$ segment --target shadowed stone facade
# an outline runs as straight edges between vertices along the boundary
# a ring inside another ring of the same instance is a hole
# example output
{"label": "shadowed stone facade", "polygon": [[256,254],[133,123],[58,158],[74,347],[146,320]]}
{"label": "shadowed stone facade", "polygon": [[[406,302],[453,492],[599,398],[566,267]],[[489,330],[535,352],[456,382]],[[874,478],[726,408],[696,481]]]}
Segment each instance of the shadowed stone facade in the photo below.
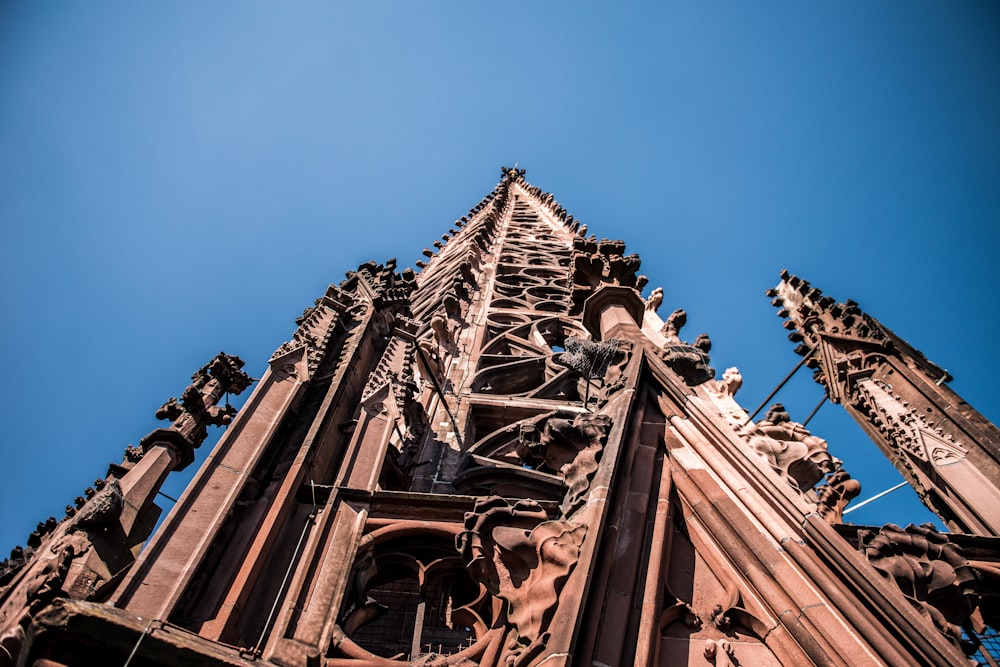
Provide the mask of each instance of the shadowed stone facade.
{"label": "shadowed stone facade", "polygon": [[[277,350],[239,415],[217,404],[223,394],[250,386],[239,360],[222,354],[201,370],[179,400],[171,399],[156,414],[174,423],[149,435],[57,521],[49,520],[0,568],[0,665],[55,667],[104,664],[359,667],[363,665],[547,666],[710,665],[962,665],[976,652],[975,638],[998,626],[1000,577],[998,430],[941,383],[946,374],[852,304],[835,304],[792,275],[770,292],[799,348],[834,401],[844,405],[955,533],[914,526],[859,527],[842,524],[842,511],[861,491],[823,439],[792,420],[778,403],[755,423],[735,399],[743,379],[734,367],[715,377],[707,334],[685,341],[683,309],[661,319],[662,289],[641,298],[640,258],[619,241],[595,239],[548,194],[524,181],[524,170],[504,169],[498,186],[425,251],[417,273],[389,262],[364,264],[305,310],[291,339]],[[187,464],[211,424],[229,428],[144,550],[158,511],[151,502],[166,474]]]}

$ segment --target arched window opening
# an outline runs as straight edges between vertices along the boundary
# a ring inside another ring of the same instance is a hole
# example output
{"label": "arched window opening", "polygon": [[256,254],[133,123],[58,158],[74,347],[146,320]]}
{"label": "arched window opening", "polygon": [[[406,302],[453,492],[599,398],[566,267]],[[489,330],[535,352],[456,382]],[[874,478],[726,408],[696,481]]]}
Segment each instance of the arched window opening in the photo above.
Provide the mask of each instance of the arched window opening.
{"label": "arched window opening", "polygon": [[385,574],[383,583],[374,585],[368,592],[368,596],[375,604],[371,620],[362,624],[354,633],[351,639],[376,655],[389,658],[410,654],[413,644],[414,629],[420,601],[419,583],[417,577],[407,571],[396,571]]}
{"label": "arched window opening", "polygon": [[340,623],[349,640],[368,652],[388,659],[413,660],[424,654],[452,655],[468,649],[480,639],[492,624],[492,598],[479,583],[472,580],[462,562],[451,548],[440,548],[430,542],[403,549],[396,543],[392,551],[359,556],[353,579],[357,588],[346,604]]}
{"label": "arched window opening", "polygon": [[479,594],[479,587],[471,581],[463,571],[453,570],[437,576],[430,576],[423,592],[425,606],[421,639],[422,652],[435,652],[441,654],[451,654],[469,646],[476,640],[472,627],[474,622],[463,608],[475,601]]}

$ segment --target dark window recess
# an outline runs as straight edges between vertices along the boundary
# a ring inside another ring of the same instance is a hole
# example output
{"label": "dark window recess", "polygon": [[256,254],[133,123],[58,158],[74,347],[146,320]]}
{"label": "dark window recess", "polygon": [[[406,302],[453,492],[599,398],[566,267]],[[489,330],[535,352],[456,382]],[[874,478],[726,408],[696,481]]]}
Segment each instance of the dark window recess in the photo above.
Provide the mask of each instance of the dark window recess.
{"label": "dark window recess", "polygon": [[352,637],[355,642],[377,655],[388,658],[399,656],[407,659],[411,650],[414,630],[419,602],[419,591],[417,579],[408,573],[373,588],[369,591],[369,596],[384,608],[384,612],[377,618],[359,628]]}
{"label": "dark window recess", "polygon": [[[458,559],[450,563],[431,558],[410,560],[398,554],[379,562],[379,572],[371,581],[365,595],[369,602],[368,608],[378,607],[372,619],[356,629],[350,636],[355,643],[374,654],[387,658],[412,660],[427,652],[451,656],[478,641],[473,626],[484,623],[480,607],[489,608],[489,601],[483,600],[474,605],[480,596],[481,587],[470,578]],[[423,588],[419,584],[415,572],[423,563],[436,560],[436,566],[425,571]]]}
{"label": "dark window recess", "polygon": [[474,643],[475,636],[470,627],[464,625],[465,621],[457,617],[456,610],[472,602],[477,595],[478,589],[471,581],[454,573],[449,573],[432,579],[427,584],[424,597],[426,606],[421,637],[421,645],[423,652],[433,652],[441,654],[452,654]]}

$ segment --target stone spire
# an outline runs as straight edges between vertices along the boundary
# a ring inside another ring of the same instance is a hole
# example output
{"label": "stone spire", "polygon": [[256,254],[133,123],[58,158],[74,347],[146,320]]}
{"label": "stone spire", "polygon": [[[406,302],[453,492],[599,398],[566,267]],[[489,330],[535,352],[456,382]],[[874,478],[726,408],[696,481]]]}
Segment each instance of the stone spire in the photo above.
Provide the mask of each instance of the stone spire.
{"label": "stone spire", "polygon": [[[754,424],[734,398],[743,378],[734,366],[716,381],[707,334],[682,340],[686,311],[677,307],[665,322],[657,313],[663,289],[643,300],[639,257],[618,240],[597,239],[548,193],[524,181],[524,169],[503,167],[497,186],[425,250],[416,269],[398,271],[395,260],[364,263],[304,311],[290,340],[278,348],[242,409],[136,561],[85,600],[52,597],[49,583],[67,580],[86,543],[65,542],[34,581],[38,610],[22,626],[22,664],[71,667],[135,660],[162,667],[192,664],[281,667],[639,665],[962,664],[962,628],[977,633],[999,624],[985,579],[999,571],[1000,552],[990,539],[966,535],[967,554],[953,538],[927,530],[840,526],[842,509],[859,491],[823,439],[796,422],[779,404]],[[224,359],[161,411],[175,424],[142,440],[145,453],[122,480],[119,517],[146,517],[139,503],[198,441],[206,424],[226,420],[229,411],[213,407],[223,387],[242,384]],[[825,332],[836,324],[795,285],[784,288],[800,342],[827,346],[853,341],[886,357],[890,335],[872,321],[839,338]],[[851,386],[841,392],[846,399],[887,388]]]}
{"label": "stone spire", "polygon": [[161,513],[153,501],[168,473],[185,466],[193,459],[193,450],[205,440],[208,425],[228,424],[237,410],[231,406],[217,407],[217,403],[225,393],[239,394],[251,384],[251,378],[240,370],[245,363],[237,357],[220,353],[192,376],[192,382],[183,393],[180,402],[172,397],[156,413],[158,418],[174,420],[170,427],[153,431],[142,440],[141,450],[129,447],[123,465],[112,465],[108,477],[97,480],[73,506],[67,506],[67,516],[60,523],[51,517],[29,540],[29,554],[17,548],[18,562],[5,562],[0,570],[0,666],[13,665],[30,624],[46,605],[61,599],[84,600],[104,599],[133,562]]}
{"label": "stone spire", "polygon": [[931,510],[955,531],[1000,536],[1000,431],[947,386],[950,375],[850,300],[839,304],[803,279],[782,271],[780,284],[768,292],[799,355],[808,355],[806,365],[814,369],[814,379],[825,387],[832,402],[841,403],[877,444]]}

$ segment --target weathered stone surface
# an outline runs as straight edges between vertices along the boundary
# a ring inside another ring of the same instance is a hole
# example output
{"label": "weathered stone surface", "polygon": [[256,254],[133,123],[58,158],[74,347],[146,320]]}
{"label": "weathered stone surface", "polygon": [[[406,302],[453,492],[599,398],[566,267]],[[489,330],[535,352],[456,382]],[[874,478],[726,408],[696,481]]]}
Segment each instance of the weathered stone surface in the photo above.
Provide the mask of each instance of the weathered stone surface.
{"label": "weathered stone surface", "polygon": [[905,597],[919,610],[930,618],[938,629],[957,643],[962,637],[962,625],[967,624],[979,601],[978,586],[980,578],[963,555],[961,548],[951,543],[947,535],[939,533],[932,525],[915,526],[911,524],[904,529],[888,523],[877,531],[863,530],[859,532],[859,543],[864,555],[880,573],[893,580]]}
{"label": "weathered stone surface", "polygon": [[580,547],[587,532],[587,526],[563,521],[549,521],[544,511],[532,501],[522,500],[512,504],[502,498],[489,498],[478,503],[474,511],[466,515],[465,531],[457,537],[457,547],[474,576],[485,585],[490,592],[507,603],[507,620],[512,625],[500,659],[513,667],[532,664],[545,655],[551,630],[549,624],[556,610],[561,589],[579,557]]}
{"label": "weathered stone surface", "polygon": [[[43,521],[0,569],[0,663],[58,667],[124,663],[133,648],[141,665],[272,665],[285,667],[623,665],[957,665],[966,660],[960,632],[984,634],[1000,622],[1000,541],[994,537],[1000,502],[995,429],[942,386],[945,374],[850,302],[837,304],[787,273],[773,295],[794,341],[834,400],[846,406],[908,477],[951,524],[973,534],[944,536],[926,528],[854,528],[840,524],[845,506],[860,490],[825,443],[776,405],[756,424],[735,398],[744,379],[734,366],[716,380],[707,334],[681,339],[687,313],[680,308],[661,320],[662,288],[641,299],[640,259],[617,240],[597,240],[549,194],[524,181],[525,170],[504,167],[498,186],[426,248],[416,268],[399,271],[395,260],[363,263],[303,312],[235,420],[219,397],[250,385],[237,360],[222,355],[196,374],[190,387],[159,410],[173,425],[151,434],[67,507],[67,519]],[[190,461],[209,424],[230,426],[134,564],[158,511],[151,501],[166,475]]]}
{"label": "weathered stone surface", "polygon": [[80,600],[105,599],[118,581],[118,575],[131,565],[159,515],[153,500],[167,474],[183,464],[183,457],[203,442],[208,424],[228,424],[236,410],[227,405],[223,409],[215,406],[224,393],[241,393],[252,380],[240,370],[244,363],[238,358],[220,353],[194,375],[181,400],[171,399],[156,413],[158,417],[174,420],[169,429],[157,429],[143,439],[141,450],[126,451],[126,465],[114,466],[108,479],[100,479],[79,498],[61,523],[51,517],[29,541],[36,547],[0,591],[0,665],[16,664],[30,627],[37,626],[41,614],[57,599],[70,598]]}
{"label": "weathered stone surface", "polygon": [[832,401],[840,403],[865,429],[930,509],[955,531],[1000,536],[1000,430],[948,388],[949,374],[849,300],[839,304],[797,276],[782,271],[780,284],[768,292],[790,332],[789,339],[797,343],[796,353],[806,356],[806,365],[814,369],[814,380],[824,385]]}

